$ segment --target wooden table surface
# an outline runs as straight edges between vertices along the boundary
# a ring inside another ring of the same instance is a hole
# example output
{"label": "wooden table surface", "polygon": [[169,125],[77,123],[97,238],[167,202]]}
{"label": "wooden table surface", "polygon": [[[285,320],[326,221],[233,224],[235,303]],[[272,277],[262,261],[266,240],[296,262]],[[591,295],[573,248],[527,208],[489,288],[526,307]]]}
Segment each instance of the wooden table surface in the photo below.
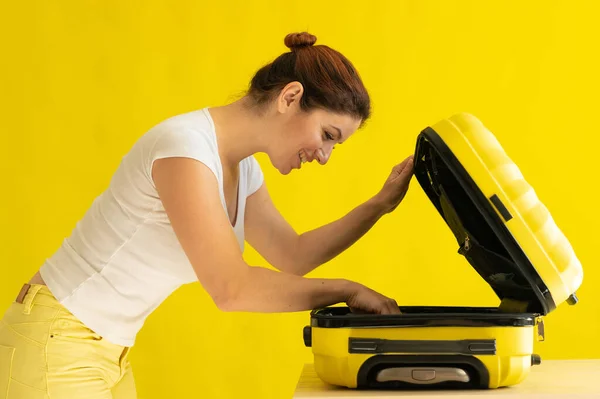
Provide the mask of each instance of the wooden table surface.
{"label": "wooden table surface", "polygon": [[519,385],[491,390],[433,391],[389,391],[355,390],[330,386],[322,382],[316,374],[312,364],[306,364],[303,369],[293,398],[328,398],[347,399],[362,398],[393,399],[411,397],[422,399],[468,398],[470,399],[477,398],[511,399],[518,398],[531,399],[600,399],[600,359],[595,360],[545,360],[539,365],[533,367],[528,377]]}

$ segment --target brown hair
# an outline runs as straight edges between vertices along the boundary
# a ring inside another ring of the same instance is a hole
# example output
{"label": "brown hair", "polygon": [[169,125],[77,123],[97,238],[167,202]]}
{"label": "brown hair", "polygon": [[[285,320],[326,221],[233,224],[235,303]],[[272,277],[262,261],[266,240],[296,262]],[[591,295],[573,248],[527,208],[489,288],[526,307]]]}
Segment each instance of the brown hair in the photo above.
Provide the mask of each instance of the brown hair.
{"label": "brown hair", "polygon": [[337,113],[350,115],[360,119],[362,125],[370,117],[370,98],[357,71],[349,60],[339,52],[324,45],[313,46],[316,41],[315,36],[306,32],[288,34],[285,38],[284,43],[291,51],[282,54],[273,61],[259,69],[250,82],[249,95],[257,105],[261,106],[267,103],[287,84],[294,81],[301,83],[305,89],[300,104],[302,110],[309,110],[315,108],[320,108],[332,111]]}

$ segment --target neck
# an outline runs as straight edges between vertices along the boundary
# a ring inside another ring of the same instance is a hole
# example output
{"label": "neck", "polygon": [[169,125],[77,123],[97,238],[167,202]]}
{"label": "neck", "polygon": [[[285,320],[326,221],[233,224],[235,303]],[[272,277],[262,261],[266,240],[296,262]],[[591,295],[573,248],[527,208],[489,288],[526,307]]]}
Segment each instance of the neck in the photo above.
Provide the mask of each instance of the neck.
{"label": "neck", "polygon": [[224,167],[233,169],[237,167],[240,161],[249,156],[259,152],[265,152],[267,145],[267,136],[270,129],[268,125],[268,114],[263,115],[259,115],[248,107],[248,99],[245,97],[237,101],[223,106],[208,108],[215,125],[217,140],[219,148],[219,154]]}

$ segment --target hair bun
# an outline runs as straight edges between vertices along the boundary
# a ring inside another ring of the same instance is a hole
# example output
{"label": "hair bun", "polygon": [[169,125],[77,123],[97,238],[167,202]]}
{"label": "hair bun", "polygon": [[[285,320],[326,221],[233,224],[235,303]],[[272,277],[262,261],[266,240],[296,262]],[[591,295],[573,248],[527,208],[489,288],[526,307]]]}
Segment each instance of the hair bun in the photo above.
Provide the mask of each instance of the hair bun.
{"label": "hair bun", "polygon": [[301,32],[299,33],[291,33],[286,36],[284,41],[285,45],[293,51],[294,50],[300,48],[312,46],[316,42],[317,38],[313,35],[307,32]]}

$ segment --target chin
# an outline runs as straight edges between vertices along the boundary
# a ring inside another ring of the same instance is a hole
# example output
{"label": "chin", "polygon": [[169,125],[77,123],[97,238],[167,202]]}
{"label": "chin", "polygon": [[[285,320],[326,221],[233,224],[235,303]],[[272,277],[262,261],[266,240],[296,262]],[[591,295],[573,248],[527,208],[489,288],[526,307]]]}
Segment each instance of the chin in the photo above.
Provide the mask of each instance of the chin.
{"label": "chin", "polygon": [[283,163],[275,162],[272,159],[271,162],[272,166],[278,170],[282,175],[289,175],[294,168],[291,165],[287,163]]}
{"label": "chin", "polygon": [[279,172],[283,175],[287,175],[291,173],[292,169],[292,168],[288,166],[289,167],[283,168],[278,168]]}

